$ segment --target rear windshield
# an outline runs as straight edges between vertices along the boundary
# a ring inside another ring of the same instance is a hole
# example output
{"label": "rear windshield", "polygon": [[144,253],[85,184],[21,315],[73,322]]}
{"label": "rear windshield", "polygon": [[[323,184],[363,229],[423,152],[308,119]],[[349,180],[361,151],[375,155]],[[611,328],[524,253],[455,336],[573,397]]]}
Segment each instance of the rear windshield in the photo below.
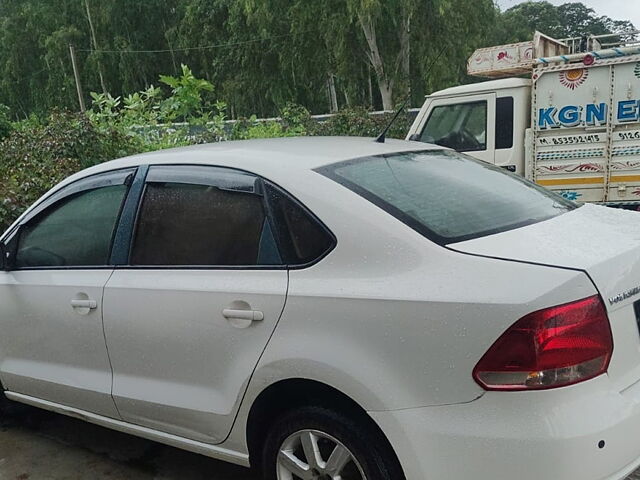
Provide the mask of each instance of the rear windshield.
{"label": "rear windshield", "polygon": [[441,245],[479,237],[508,230],[554,217],[577,207],[574,203],[504,170],[456,152],[443,150],[431,150],[419,152],[406,152],[380,156],[359,158],[323,167],[317,171],[338,182],[375,204],[427,237]]}

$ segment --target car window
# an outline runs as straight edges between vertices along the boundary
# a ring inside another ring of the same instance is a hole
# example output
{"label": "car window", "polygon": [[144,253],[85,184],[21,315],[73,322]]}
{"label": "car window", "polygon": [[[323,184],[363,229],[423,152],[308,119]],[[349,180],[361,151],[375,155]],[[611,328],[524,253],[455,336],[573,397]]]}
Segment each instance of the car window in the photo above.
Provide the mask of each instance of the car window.
{"label": "car window", "polygon": [[139,214],[131,257],[131,265],[198,266],[236,266],[273,265],[281,262],[272,231],[266,219],[262,195],[203,184],[169,182],[152,182],[147,184]]}
{"label": "car window", "polygon": [[479,101],[459,104],[439,106],[435,107],[429,117],[419,140],[428,143],[433,143],[460,151],[477,151],[486,150],[487,106],[487,101]]}
{"label": "car window", "polygon": [[123,201],[128,187],[123,184],[86,190],[67,196],[39,214],[20,229],[15,261],[16,268],[35,267],[83,266],[101,266],[108,265],[112,239]]}
{"label": "car window", "polygon": [[495,149],[507,149],[512,148],[513,144],[514,128],[514,100],[512,96],[496,98],[495,142]]}
{"label": "car window", "polygon": [[576,207],[573,203],[515,175],[496,167],[453,151],[436,150],[420,152],[409,152],[355,159],[321,168],[320,172],[358,193],[427,237],[441,244],[451,243],[504,231],[540,221],[556,216]]}
{"label": "car window", "polygon": [[274,218],[278,227],[278,240],[279,240],[284,262],[289,265],[301,265],[310,263],[324,256],[335,245],[335,239],[325,226],[297,201],[276,186],[267,183],[265,187]]}

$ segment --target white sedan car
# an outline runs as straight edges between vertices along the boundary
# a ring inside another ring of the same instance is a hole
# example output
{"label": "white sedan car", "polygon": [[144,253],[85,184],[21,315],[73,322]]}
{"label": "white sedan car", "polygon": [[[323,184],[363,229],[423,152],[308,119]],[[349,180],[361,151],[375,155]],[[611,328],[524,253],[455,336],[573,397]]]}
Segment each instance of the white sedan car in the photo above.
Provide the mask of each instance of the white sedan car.
{"label": "white sedan car", "polygon": [[444,149],[419,143],[348,138],[296,138],[223,143],[140,155],[95,166],[63,181],[32,206],[2,237],[0,285],[0,380],[7,398],[245,466],[257,466],[268,480],[620,480],[640,465],[640,214],[589,205],[578,206],[504,171]]}

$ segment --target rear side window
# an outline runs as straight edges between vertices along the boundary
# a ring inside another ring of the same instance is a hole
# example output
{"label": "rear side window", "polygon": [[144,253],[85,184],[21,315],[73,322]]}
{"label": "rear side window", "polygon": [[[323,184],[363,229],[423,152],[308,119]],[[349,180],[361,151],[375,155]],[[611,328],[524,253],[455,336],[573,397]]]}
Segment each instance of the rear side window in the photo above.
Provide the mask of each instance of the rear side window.
{"label": "rear side window", "polygon": [[487,110],[487,101],[482,101],[449,105],[437,106],[432,111],[421,135],[420,142],[433,143],[459,151],[477,151],[486,150]]}
{"label": "rear side window", "polygon": [[504,231],[548,219],[575,208],[574,204],[515,175],[496,167],[452,151],[425,151],[421,152],[409,152],[350,160],[321,168],[319,172],[344,185],[383,209],[427,237],[440,244],[452,243]]}
{"label": "rear side window", "polygon": [[131,265],[197,266],[249,266],[261,264],[275,264],[280,262],[270,229],[265,229],[266,224],[262,196],[256,194],[222,189],[210,185],[164,182],[147,184],[140,212],[131,258]]}
{"label": "rear side window", "polygon": [[56,203],[34,218],[20,230],[15,261],[16,268],[34,267],[87,266],[101,266],[108,265],[113,234],[128,186],[121,184],[86,190],[69,196]]}
{"label": "rear side window", "polygon": [[512,148],[513,144],[514,128],[514,101],[513,97],[502,97],[496,99],[496,113],[495,136],[495,149],[507,149]]}
{"label": "rear side window", "polygon": [[310,263],[324,256],[335,245],[335,239],[329,232],[308,210],[279,188],[267,183],[265,187],[274,220],[276,225],[277,235],[284,262],[289,265],[302,265]]}

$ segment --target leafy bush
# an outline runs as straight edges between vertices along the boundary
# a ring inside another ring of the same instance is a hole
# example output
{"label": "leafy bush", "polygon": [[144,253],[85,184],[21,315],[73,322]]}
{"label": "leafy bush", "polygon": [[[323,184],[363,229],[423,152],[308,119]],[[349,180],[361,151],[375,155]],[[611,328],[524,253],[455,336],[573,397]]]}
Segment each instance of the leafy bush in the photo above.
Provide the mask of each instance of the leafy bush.
{"label": "leafy bush", "polygon": [[[393,117],[394,113],[388,113],[372,115],[370,111],[361,107],[348,108],[339,112],[334,116],[323,122],[316,124],[308,133],[312,135],[333,136],[354,136],[377,137],[389,123]],[[402,139],[405,137],[411,122],[405,110],[404,112],[399,115],[387,134],[388,138],[398,138]]]}
{"label": "leafy bush", "polygon": [[255,115],[248,119],[243,119],[234,123],[229,135],[229,139],[238,140],[262,138],[270,138],[300,136],[307,135],[315,123],[307,109],[299,105],[289,103],[282,109],[281,116],[281,120],[258,120]]}
{"label": "leafy bush", "polygon": [[61,180],[83,168],[140,151],[140,145],[134,138],[125,136],[116,130],[107,131],[96,129],[85,115],[62,112],[55,112],[47,119],[41,122],[33,119],[20,125],[0,142],[0,176],[3,180],[0,184],[0,229],[6,228],[16,217],[45,192]]}
{"label": "leafy bush", "polygon": [[225,139],[224,125],[226,106],[224,102],[214,102],[211,97],[214,90],[213,85],[205,80],[196,78],[187,65],[182,65],[182,72],[179,77],[161,75],[158,81],[171,88],[167,97],[161,89],[152,86],[124,97],[114,97],[109,94],[91,92],[92,106],[88,113],[90,119],[97,128],[107,130],[119,130],[124,134],[138,138],[141,142],[143,149],[147,151],[209,141],[219,141]]}
{"label": "leafy bush", "polygon": [[[181,77],[161,76],[160,81],[171,89],[167,96],[160,88],[152,87],[120,98],[105,94],[91,93],[93,104],[87,115],[64,112],[55,112],[45,119],[34,117],[11,124],[8,120],[8,109],[0,104],[0,175],[3,181],[0,185],[0,230],[5,228],[28,206],[56,183],[79,170],[101,162],[135,153],[185,145],[234,139],[246,139],[309,135],[333,135],[378,136],[390,120],[393,114],[373,115],[364,108],[346,109],[322,123],[312,119],[308,110],[300,105],[286,104],[281,110],[281,118],[276,120],[259,120],[254,116],[230,124],[225,123],[226,105],[211,98],[213,85],[195,77],[189,68],[183,65]],[[388,137],[403,138],[409,126],[407,114],[401,114],[389,132]]]}
{"label": "leafy bush", "polygon": [[207,108],[207,103],[204,99],[205,92],[213,92],[214,89],[211,83],[203,79],[196,78],[188,67],[182,64],[182,76],[176,77],[165,75],[160,75],[160,81],[172,88],[171,96],[162,102],[161,107],[161,111],[165,120],[173,122],[176,121],[190,121],[205,122],[209,120],[210,111]]}
{"label": "leafy bush", "polygon": [[13,125],[10,119],[10,108],[3,104],[0,104],[0,139],[2,139],[9,135],[13,129]]}
{"label": "leafy bush", "polygon": [[[312,118],[309,112],[302,106],[294,104],[288,104],[281,110],[281,119],[265,121],[256,119],[254,115],[249,119],[245,119],[235,122],[228,138],[235,140],[258,138],[266,138],[309,135],[314,136],[356,136],[377,137],[389,123],[393,117],[394,113],[388,113],[372,115],[370,111],[361,107],[342,110],[326,120],[320,122]],[[392,125],[387,135],[390,138],[404,139],[412,121],[404,110]]]}

